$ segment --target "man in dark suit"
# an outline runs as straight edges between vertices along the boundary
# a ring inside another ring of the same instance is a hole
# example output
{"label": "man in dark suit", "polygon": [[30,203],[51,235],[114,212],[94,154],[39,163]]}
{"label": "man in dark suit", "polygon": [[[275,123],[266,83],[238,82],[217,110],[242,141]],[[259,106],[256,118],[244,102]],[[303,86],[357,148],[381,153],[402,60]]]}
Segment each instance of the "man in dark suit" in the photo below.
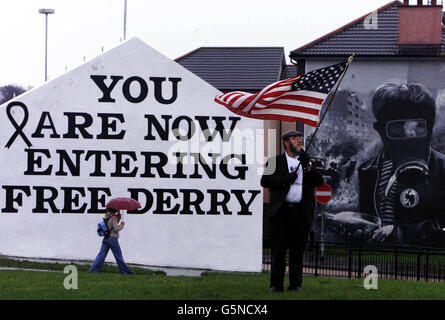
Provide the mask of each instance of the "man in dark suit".
{"label": "man in dark suit", "polygon": [[269,208],[272,242],[272,260],[270,286],[270,291],[283,291],[286,264],[285,257],[287,249],[289,249],[289,285],[288,290],[300,291],[302,286],[303,256],[307,238],[313,222],[315,202],[314,189],[323,184],[322,175],[313,168],[308,155],[303,149],[303,136],[301,132],[292,130],[282,136],[285,153],[269,159],[261,180],[262,187],[269,188],[270,193]]}

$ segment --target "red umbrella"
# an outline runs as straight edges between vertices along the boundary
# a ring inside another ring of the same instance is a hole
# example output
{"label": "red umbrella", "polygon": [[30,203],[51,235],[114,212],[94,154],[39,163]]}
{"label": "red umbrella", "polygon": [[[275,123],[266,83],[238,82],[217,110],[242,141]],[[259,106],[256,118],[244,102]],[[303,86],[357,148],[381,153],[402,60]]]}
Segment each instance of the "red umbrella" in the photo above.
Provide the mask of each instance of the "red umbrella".
{"label": "red umbrella", "polygon": [[141,208],[141,204],[137,201],[131,198],[119,197],[120,198],[115,198],[110,200],[106,205],[107,208],[112,208],[118,210],[126,210],[133,211],[139,208]]}

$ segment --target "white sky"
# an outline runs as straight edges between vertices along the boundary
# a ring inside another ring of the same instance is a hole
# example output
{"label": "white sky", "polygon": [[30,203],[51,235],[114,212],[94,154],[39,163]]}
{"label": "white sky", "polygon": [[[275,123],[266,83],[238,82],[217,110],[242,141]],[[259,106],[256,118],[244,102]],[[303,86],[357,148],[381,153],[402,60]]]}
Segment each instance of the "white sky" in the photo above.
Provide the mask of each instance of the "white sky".
{"label": "white sky", "polygon": [[[201,46],[284,46],[286,57],[293,50],[350,22],[390,2],[390,0],[190,0],[127,0],[127,39],[136,36],[172,60]],[[0,85],[13,84],[36,87],[44,81],[45,26],[45,15],[37,13],[39,8],[54,8],[56,13],[48,16],[48,76],[50,80],[65,72],[74,68],[83,63],[84,57],[87,61],[102,53],[102,48],[107,51],[119,44],[123,40],[124,0],[0,0]]]}

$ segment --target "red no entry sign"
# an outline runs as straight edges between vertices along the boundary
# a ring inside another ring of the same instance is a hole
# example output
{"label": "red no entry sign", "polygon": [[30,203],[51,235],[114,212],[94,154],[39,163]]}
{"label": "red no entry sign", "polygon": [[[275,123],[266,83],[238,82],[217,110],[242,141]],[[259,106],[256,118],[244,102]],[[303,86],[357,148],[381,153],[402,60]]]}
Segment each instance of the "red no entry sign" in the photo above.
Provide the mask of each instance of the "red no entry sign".
{"label": "red no entry sign", "polygon": [[333,192],[332,191],[331,187],[327,184],[326,183],[315,189],[314,194],[315,192],[315,197],[318,203],[325,204],[331,200]]}

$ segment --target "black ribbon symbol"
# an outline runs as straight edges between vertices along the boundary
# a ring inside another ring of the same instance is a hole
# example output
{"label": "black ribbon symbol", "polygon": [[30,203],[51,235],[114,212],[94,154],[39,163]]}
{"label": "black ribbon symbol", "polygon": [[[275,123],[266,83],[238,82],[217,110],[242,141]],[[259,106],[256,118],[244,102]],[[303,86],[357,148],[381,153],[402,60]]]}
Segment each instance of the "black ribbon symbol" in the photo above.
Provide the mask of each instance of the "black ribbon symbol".
{"label": "black ribbon symbol", "polygon": [[[28,120],[29,114],[26,106],[24,103],[16,101],[17,102],[13,102],[9,103],[6,110],[7,116],[10,121],[16,130],[14,134],[11,137],[8,142],[4,147],[9,149],[9,148],[13,143],[18,136],[20,135],[27,145],[29,147],[33,146],[32,145],[22,130],[23,130]],[[24,117],[21,124],[19,125],[15,120],[12,114],[11,115],[11,110],[14,106],[22,108],[24,112]]]}

